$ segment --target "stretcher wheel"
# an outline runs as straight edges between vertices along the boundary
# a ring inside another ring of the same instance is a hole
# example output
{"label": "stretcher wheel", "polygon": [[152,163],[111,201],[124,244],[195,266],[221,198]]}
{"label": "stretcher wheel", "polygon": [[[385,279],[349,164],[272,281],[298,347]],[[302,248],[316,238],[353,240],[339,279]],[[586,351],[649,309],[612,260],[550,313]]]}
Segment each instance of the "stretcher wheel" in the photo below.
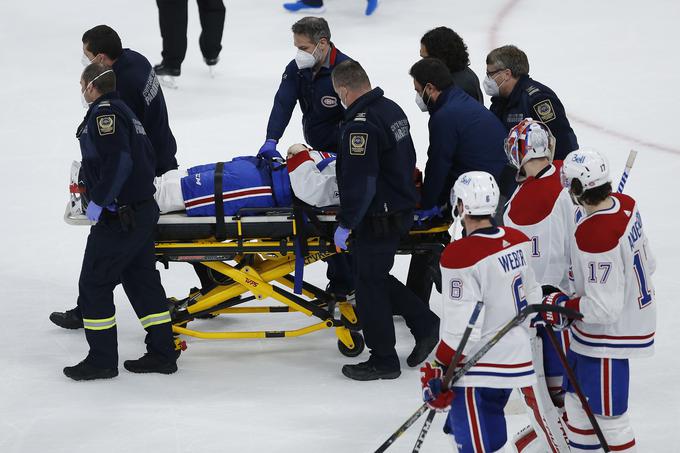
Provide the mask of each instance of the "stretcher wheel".
{"label": "stretcher wheel", "polygon": [[361,354],[365,347],[365,343],[362,335],[358,332],[351,331],[350,334],[355,347],[351,348],[347,347],[342,341],[338,340],[338,348],[341,353],[345,356],[350,357],[355,357]]}
{"label": "stretcher wheel", "polygon": [[344,326],[351,331],[360,331],[361,329],[358,319],[354,322],[352,322],[347,318],[343,315],[341,315],[341,321]]}

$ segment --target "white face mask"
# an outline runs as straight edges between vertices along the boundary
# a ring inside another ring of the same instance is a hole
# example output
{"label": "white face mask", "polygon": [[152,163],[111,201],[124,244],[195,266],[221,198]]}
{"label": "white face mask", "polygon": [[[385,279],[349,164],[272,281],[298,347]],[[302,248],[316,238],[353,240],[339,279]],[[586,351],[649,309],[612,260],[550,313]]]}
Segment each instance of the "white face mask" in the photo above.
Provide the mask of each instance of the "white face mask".
{"label": "white face mask", "polygon": [[83,67],[87,67],[88,65],[92,63],[92,59],[91,61],[84,53],[81,56],[81,62],[83,66]]}
{"label": "white face mask", "polygon": [[298,50],[295,59],[297,65],[299,69],[312,68],[317,63],[315,55],[316,51],[318,48],[319,43],[318,42],[311,54],[298,48]]}
{"label": "white face mask", "polygon": [[494,79],[487,75],[483,82],[483,88],[485,92],[488,96],[493,97],[500,95],[500,90],[499,86]]}
{"label": "white face mask", "polygon": [[427,105],[420,94],[416,92],[415,102],[422,112],[427,112],[428,110]]}

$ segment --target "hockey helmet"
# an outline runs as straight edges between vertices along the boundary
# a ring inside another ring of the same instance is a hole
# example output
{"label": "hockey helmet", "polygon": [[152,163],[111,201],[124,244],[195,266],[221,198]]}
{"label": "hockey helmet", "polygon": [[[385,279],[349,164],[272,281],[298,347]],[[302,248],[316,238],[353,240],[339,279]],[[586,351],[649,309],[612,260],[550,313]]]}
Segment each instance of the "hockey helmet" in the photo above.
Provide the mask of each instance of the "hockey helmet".
{"label": "hockey helmet", "polygon": [[561,178],[562,186],[569,190],[572,188],[572,183],[575,178],[580,182],[581,187],[577,194],[573,189],[574,195],[580,196],[583,191],[601,186],[611,181],[609,170],[610,165],[606,157],[600,153],[594,150],[577,150],[570,153],[565,157],[561,171]]}
{"label": "hockey helmet", "polygon": [[500,191],[494,178],[491,174],[481,171],[471,171],[461,175],[456,181],[451,191],[450,202],[455,212],[459,198],[462,202],[463,206],[463,213],[458,214],[477,215],[494,215],[499,201]]}
{"label": "hockey helmet", "polygon": [[520,169],[528,160],[541,157],[546,157],[551,163],[553,160],[556,142],[555,138],[546,124],[529,118],[525,118],[519,123],[511,129],[505,141],[505,152],[510,162],[515,168]]}

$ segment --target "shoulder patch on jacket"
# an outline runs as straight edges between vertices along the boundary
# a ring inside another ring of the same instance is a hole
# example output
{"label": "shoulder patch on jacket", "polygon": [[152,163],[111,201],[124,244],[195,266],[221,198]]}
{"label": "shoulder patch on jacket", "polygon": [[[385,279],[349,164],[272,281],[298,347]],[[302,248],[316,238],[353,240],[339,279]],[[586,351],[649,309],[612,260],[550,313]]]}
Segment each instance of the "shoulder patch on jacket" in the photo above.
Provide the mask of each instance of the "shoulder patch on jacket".
{"label": "shoulder patch on jacket", "polygon": [[350,155],[362,156],[365,155],[367,147],[368,133],[351,133],[349,138],[350,150]]}
{"label": "shoulder patch on jacket", "polygon": [[540,90],[540,89],[533,85],[530,85],[530,86],[526,88],[526,91],[529,96],[531,96],[541,91]]}
{"label": "shoulder patch on jacket", "polygon": [[100,136],[111,135],[115,133],[115,115],[111,114],[107,115],[101,115],[96,118],[97,127]]}
{"label": "shoulder patch on jacket", "polygon": [[366,112],[361,112],[357,113],[353,120],[354,121],[358,121],[365,122],[366,120]]}
{"label": "shoulder patch on jacket", "polygon": [[542,121],[546,123],[550,121],[555,119],[556,117],[555,111],[550,100],[546,99],[532,106],[534,110]]}

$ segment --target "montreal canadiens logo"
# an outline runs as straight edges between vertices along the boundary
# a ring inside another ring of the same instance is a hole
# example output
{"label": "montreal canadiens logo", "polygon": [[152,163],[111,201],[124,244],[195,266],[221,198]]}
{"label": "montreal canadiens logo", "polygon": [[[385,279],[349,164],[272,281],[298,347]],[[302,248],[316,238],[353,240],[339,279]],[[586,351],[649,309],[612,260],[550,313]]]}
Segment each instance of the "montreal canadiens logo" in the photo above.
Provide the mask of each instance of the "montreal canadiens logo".
{"label": "montreal canadiens logo", "polygon": [[337,98],[333,96],[325,96],[321,98],[321,102],[323,106],[328,108],[332,108],[337,106]]}

